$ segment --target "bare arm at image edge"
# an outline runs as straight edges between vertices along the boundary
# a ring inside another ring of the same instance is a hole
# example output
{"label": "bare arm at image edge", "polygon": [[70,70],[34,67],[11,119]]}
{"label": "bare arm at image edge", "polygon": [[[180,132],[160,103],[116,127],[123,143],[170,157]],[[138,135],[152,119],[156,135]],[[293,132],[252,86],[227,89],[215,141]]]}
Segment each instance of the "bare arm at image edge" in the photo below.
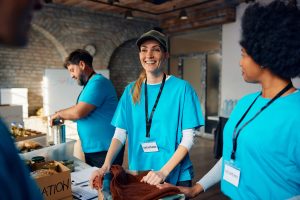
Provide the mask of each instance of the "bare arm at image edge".
{"label": "bare arm at image edge", "polygon": [[196,183],[201,185],[203,189],[203,191],[205,191],[217,183],[221,180],[222,172],[222,157],[213,167],[210,171],[203,176],[203,177]]}

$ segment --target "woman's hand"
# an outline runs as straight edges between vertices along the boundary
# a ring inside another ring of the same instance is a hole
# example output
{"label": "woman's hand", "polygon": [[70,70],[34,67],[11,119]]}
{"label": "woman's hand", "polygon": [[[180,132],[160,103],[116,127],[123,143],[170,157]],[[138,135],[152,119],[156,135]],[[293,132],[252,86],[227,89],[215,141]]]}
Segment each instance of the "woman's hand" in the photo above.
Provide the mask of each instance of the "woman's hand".
{"label": "woman's hand", "polygon": [[103,178],[106,173],[109,173],[110,167],[106,166],[103,165],[102,167],[94,171],[91,176],[89,182],[92,189],[96,189],[98,190],[102,188],[103,184]]}
{"label": "woman's hand", "polygon": [[183,194],[187,197],[189,198],[193,198],[200,194],[202,191],[203,193],[203,189],[201,185],[197,183],[193,186],[191,187],[175,186],[171,184],[167,183],[163,183],[165,184],[160,184],[156,186],[160,189],[172,187],[177,187],[180,191]]}
{"label": "woman's hand", "polygon": [[157,185],[164,182],[167,176],[167,174],[162,172],[163,171],[153,171],[151,170],[147,175],[142,178],[141,182],[147,183],[151,185]]}

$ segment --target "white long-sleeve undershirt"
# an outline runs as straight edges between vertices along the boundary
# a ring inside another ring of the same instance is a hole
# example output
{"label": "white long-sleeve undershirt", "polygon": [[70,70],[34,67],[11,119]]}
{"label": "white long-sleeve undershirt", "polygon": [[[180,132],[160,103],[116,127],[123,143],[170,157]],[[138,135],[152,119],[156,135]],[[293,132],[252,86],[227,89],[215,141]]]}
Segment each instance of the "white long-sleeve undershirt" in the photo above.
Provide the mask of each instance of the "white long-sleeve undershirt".
{"label": "white long-sleeve undershirt", "polygon": [[[194,129],[187,129],[182,131],[182,139],[180,145],[185,147],[189,151],[193,145],[194,141]],[[119,128],[117,127],[115,130],[115,132],[113,138],[117,139],[124,145],[126,141],[127,135],[127,133],[125,129]]]}
{"label": "white long-sleeve undershirt", "polygon": [[205,191],[217,183],[221,181],[222,171],[222,157],[213,167],[210,171],[203,176],[197,183],[201,185],[204,191]]}

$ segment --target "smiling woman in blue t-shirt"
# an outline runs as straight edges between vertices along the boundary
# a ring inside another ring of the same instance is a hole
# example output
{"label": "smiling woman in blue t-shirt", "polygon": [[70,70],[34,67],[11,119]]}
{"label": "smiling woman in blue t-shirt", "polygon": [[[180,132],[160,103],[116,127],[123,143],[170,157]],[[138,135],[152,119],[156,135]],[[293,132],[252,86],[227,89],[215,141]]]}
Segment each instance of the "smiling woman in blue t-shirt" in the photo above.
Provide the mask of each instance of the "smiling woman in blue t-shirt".
{"label": "smiling woman in blue t-shirt", "polygon": [[151,30],[140,37],[137,41],[137,45],[139,49],[139,56],[143,69],[137,81],[129,84],[125,89],[111,123],[116,127],[116,131],[103,166],[92,174],[91,181],[91,185],[96,188],[103,175],[108,172],[117,153],[125,143],[126,138],[128,138],[128,148],[129,170],[137,173],[149,170],[151,170],[147,175],[143,177],[142,181],[151,185],[156,185],[164,181],[179,185],[183,185],[187,186],[191,185],[192,175],[192,164],[187,154],[193,143],[193,139],[194,129],[198,128],[204,124],[199,101],[196,93],[189,83],[173,76],[166,75],[163,71],[163,67],[168,57],[167,46],[167,39],[165,35],[155,30]]}

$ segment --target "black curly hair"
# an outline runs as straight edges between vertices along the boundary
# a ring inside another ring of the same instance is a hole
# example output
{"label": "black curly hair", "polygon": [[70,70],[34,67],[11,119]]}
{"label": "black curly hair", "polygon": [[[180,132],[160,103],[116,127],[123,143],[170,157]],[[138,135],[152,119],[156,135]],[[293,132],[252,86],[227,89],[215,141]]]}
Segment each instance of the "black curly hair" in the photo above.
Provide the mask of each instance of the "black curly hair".
{"label": "black curly hair", "polygon": [[295,5],[287,4],[287,1],[283,2],[283,1],[276,0],[267,5],[262,5],[258,3],[254,3],[247,8],[242,18],[242,34],[240,44],[253,59],[257,63],[260,65],[270,69],[275,74],[283,78],[288,79],[300,76],[300,11]]}

